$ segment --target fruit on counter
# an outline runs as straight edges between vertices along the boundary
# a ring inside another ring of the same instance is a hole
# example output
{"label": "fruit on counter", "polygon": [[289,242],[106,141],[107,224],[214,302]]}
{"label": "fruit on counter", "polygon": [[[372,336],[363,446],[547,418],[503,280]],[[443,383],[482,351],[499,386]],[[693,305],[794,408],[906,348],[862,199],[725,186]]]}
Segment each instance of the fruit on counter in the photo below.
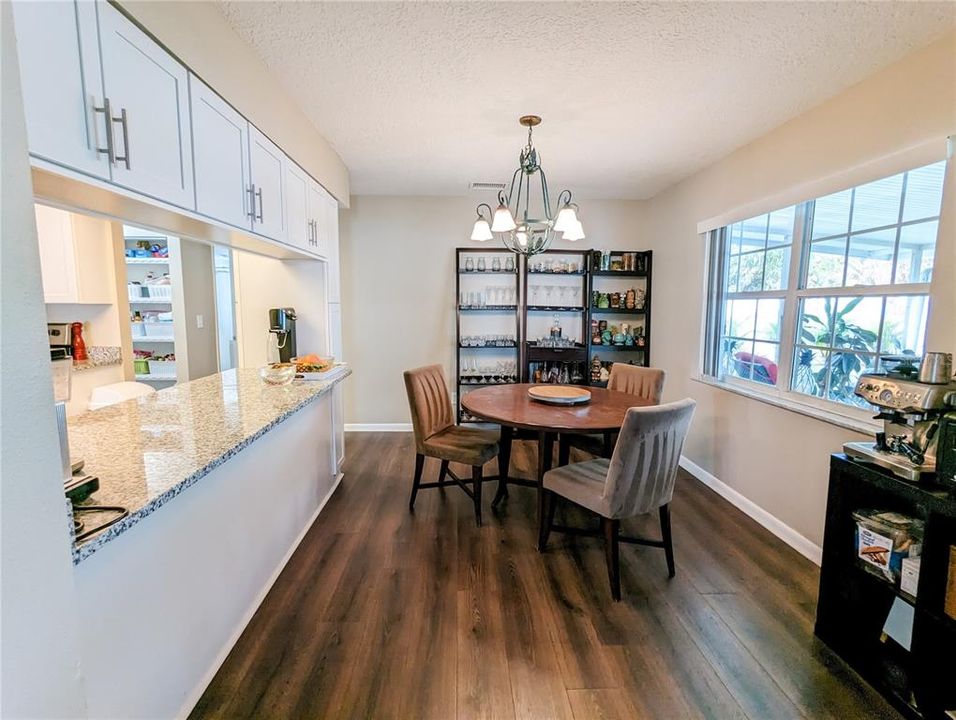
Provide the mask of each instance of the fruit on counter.
{"label": "fruit on counter", "polygon": [[324,372],[332,368],[334,362],[331,358],[325,359],[315,354],[310,354],[298,357],[294,359],[297,373],[311,373]]}

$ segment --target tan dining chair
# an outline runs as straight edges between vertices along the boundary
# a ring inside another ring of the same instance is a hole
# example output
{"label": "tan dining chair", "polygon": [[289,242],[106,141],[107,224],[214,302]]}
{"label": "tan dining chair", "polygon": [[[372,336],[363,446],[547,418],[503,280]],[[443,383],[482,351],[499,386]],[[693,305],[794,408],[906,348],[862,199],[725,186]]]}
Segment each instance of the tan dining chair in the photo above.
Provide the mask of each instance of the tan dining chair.
{"label": "tan dining chair", "polygon": [[[675,576],[675,569],[669,508],[673,494],[679,459],[696,404],[691,398],[656,406],[632,408],[628,410],[617,444],[610,459],[601,458],[559,467],[546,473],[543,480],[546,512],[542,513],[539,531],[539,550],[544,552],[551,530],[596,535],[576,528],[554,526],[556,496],[560,496],[599,515],[601,519],[601,533],[604,537],[606,560],[612,595],[615,600],[620,600],[619,541],[664,548],[670,578]],[[659,509],[662,540],[620,536],[620,520],[650,512]]]}
{"label": "tan dining chair", "polygon": [[[499,431],[457,426],[454,421],[453,409],[441,365],[431,365],[403,372],[410,407],[416,446],[416,460],[414,480],[408,509],[412,512],[419,489],[458,485],[473,499],[476,524],[481,527],[481,490],[483,481],[493,478],[483,478],[482,466],[499,454]],[[441,460],[438,482],[421,483],[425,456]],[[472,466],[472,484],[471,488],[449,468],[450,461]]]}
{"label": "tan dining chair", "polygon": [[[664,370],[621,363],[612,363],[607,389],[634,395],[655,405],[660,404],[665,378]],[[574,434],[562,435],[559,441],[559,465],[567,464],[570,454],[570,448],[576,448],[598,457],[610,457],[613,450],[614,434],[609,432],[602,435],[578,435]]]}

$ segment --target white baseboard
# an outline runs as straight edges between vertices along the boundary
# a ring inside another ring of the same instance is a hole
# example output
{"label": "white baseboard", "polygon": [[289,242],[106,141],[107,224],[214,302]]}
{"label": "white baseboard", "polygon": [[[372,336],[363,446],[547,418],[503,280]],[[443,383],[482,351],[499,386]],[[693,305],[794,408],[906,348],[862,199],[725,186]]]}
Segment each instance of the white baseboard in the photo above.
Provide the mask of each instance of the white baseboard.
{"label": "white baseboard", "polygon": [[413,428],[411,423],[346,423],[344,427],[346,432],[412,432]]}
{"label": "white baseboard", "polygon": [[805,557],[819,566],[822,560],[822,548],[750,500],[686,457],[681,455],[680,466],[700,481]]}
{"label": "white baseboard", "polygon": [[209,669],[187,698],[176,717],[181,718],[187,718],[217,673],[283,570],[290,559],[341,482],[343,475],[338,473],[330,490],[307,522],[257,596],[244,614],[235,631],[226,642]]}

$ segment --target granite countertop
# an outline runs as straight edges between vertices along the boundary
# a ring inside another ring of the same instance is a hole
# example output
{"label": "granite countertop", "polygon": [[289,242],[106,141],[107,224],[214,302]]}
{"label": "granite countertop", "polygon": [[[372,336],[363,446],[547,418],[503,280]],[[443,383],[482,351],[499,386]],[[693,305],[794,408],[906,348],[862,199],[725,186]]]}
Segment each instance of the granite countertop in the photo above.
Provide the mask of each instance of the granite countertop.
{"label": "granite countertop", "polygon": [[121,348],[113,346],[87,346],[88,360],[80,363],[75,363],[73,367],[74,372],[92,369],[101,367],[114,366],[122,364]]}
{"label": "granite countertop", "polygon": [[[300,409],[330,390],[332,386],[352,373],[346,365],[322,381],[297,380],[286,386],[269,386],[260,379],[257,369],[232,370],[175,386],[138,399],[130,400],[70,418],[68,425],[72,457],[85,460],[85,471],[99,478],[100,488],[90,499],[93,504],[122,506],[129,510],[129,516],[92,537],[73,545],[74,565],[88,557]],[[85,513],[83,519],[89,525],[97,525],[97,518]]]}

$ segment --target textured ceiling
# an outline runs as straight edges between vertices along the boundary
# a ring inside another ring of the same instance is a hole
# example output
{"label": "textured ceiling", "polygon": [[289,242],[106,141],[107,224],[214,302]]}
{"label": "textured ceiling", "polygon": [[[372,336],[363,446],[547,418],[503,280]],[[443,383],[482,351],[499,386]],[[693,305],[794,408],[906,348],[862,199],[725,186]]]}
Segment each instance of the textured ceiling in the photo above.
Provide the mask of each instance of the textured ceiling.
{"label": "textured ceiling", "polygon": [[525,136],[515,119],[530,112],[545,118],[534,137],[553,193],[566,186],[582,197],[647,198],[952,29],[956,22],[956,3],[850,2],[695,3],[281,2],[219,2],[225,18],[253,48],[335,148],[349,168],[353,194],[464,194],[470,181],[509,181]]}

